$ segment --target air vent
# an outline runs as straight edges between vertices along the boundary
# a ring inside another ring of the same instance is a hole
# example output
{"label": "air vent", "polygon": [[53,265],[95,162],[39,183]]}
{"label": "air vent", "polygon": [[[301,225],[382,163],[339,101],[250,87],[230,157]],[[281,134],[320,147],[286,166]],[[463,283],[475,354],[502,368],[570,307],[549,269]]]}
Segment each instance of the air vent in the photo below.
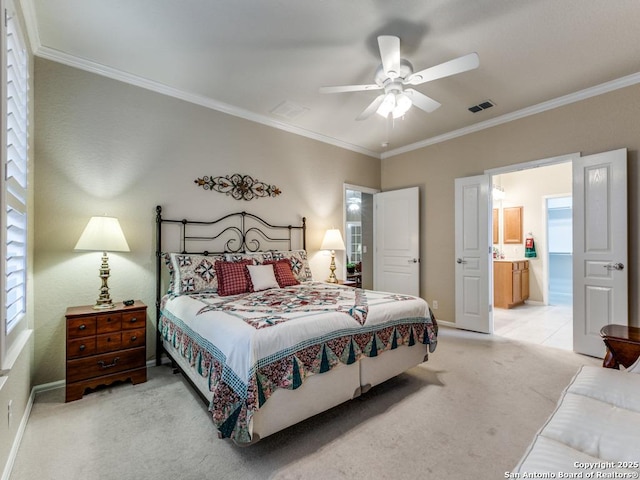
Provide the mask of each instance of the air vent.
{"label": "air vent", "polygon": [[495,105],[491,100],[487,100],[478,104],[468,108],[469,112],[476,113],[485,110],[494,106]]}
{"label": "air vent", "polygon": [[271,113],[291,120],[299,116],[305,112],[309,110],[309,109],[296,104],[288,100],[285,100],[269,112]]}

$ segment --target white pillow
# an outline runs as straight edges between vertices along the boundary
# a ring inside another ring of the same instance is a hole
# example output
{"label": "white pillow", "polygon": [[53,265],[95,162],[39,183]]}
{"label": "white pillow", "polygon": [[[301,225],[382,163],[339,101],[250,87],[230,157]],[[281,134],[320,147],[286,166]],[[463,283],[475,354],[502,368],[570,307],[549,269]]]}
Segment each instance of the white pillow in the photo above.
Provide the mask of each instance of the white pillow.
{"label": "white pillow", "polygon": [[246,265],[253,285],[253,291],[259,291],[274,288],[279,288],[279,285],[276,279],[274,269],[272,264],[266,265]]}

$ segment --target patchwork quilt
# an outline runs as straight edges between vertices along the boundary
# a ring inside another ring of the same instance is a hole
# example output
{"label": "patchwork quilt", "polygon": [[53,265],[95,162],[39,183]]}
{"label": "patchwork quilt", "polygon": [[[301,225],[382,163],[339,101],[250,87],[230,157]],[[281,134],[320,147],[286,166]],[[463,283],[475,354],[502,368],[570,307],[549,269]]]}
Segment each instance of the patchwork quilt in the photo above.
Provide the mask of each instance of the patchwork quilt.
{"label": "patchwork quilt", "polygon": [[418,297],[365,290],[318,282],[306,282],[295,286],[224,297],[209,293],[189,295],[166,295],[161,302],[160,330],[164,339],[172,344],[200,375],[208,379],[213,398],[210,409],[221,438],[232,438],[239,443],[251,442],[250,421],[253,415],[278,388],[297,389],[309,375],[327,372],[337,365],[354,363],[364,356],[375,357],[403,345],[425,344],[432,353],[437,345],[437,323],[426,302]]}

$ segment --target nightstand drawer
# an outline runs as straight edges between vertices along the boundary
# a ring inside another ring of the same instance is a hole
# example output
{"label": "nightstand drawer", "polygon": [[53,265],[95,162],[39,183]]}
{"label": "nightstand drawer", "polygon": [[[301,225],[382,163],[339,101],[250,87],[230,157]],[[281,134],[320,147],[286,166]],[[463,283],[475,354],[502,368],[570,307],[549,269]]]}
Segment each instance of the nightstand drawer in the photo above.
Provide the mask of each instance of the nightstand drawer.
{"label": "nightstand drawer", "polygon": [[145,344],[146,336],[146,329],[142,328],[141,329],[131,330],[124,330],[122,333],[122,348],[132,348],[146,345]]}
{"label": "nightstand drawer", "polygon": [[67,351],[68,357],[72,358],[85,356],[92,355],[96,353],[96,340],[94,336],[90,337],[70,340],[67,345]]}
{"label": "nightstand drawer", "polygon": [[121,329],[122,313],[110,313],[108,314],[101,314],[97,315],[97,333],[100,334],[118,331],[122,330]]}
{"label": "nightstand drawer", "polygon": [[97,348],[96,346],[97,353],[105,353],[121,349],[122,347],[122,334],[119,330],[118,332],[109,333],[109,334],[98,335],[96,338]]}
{"label": "nightstand drawer", "polygon": [[94,315],[89,317],[84,317],[72,319],[68,320],[68,324],[67,331],[68,338],[76,338],[95,335],[96,331],[96,318]]}
{"label": "nightstand drawer", "polygon": [[146,358],[145,348],[140,347],[101,355],[97,355],[90,358],[84,358],[67,361],[67,371],[66,380],[67,384],[104,375],[108,375],[122,371],[142,367],[146,365]]}
{"label": "nightstand drawer", "polygon": [[142,309],[137,311],[125,312],[122,313],[122,329],[137,329],[145,327],[146,319],[146,309]]}

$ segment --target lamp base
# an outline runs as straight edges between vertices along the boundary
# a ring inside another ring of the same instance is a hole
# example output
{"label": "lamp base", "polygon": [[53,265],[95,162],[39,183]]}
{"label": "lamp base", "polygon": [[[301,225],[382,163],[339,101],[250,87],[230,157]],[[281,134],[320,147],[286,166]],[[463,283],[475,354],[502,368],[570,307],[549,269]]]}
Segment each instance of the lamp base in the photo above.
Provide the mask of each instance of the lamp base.
{"label": "lamp base", "polygon": [[93,309],[100,310],[106,310],[110,309],[115,308],[115,304],[111,303],[99,303],[99,300],[93,307]]}
{"label": "lamp base", "polygon": [[108,281],[110,270],[108,263],[108,259],[107,252],[103,252],[102,258],[102,262],[100,270],[100,277],[102,281],[102,285],[100,289],[100,294],[95,305],[94,304],[93,308],[99,310],[111,309],[115,307],[114,303],[113,303],[109,293]]}
{"label": "lamp base", "polygon": [[336,278],[335,272],[336,268],[335,259],[335,251],[331,249],[331,256],[330,271],[330,275],[328,279],[325,281],[328,283],[338,283],[337,276]]}

